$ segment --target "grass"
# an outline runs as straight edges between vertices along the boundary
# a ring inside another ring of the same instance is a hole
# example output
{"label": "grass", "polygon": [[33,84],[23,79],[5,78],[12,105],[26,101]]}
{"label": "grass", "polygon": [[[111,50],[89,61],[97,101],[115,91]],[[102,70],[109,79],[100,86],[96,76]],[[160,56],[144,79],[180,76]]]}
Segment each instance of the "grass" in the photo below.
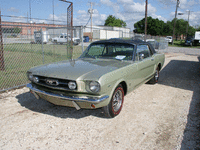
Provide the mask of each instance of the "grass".
{"label": "grass", "polygon": [[[0,71],[0,91],[4,89],[5,89],[20,85],[25,84],[28,82],[26,75],[27,70],[28,70],[32,67],[53,62],[64,61],[62,60],[67,60],[69,55],[68,54],[66,47],[66,45],[43,45],[43,52],[42,49],[42,45],[38,44],[7,44],[5,45],[4,46],[4,59],[5,69],[4,71]],[[80,46],[74,46],[73,51],[73,59],[77,58],[81,55],[82,51],[82,47]],[[44,58],[43,56],[44,53]]]}
{"label": "grass", "polygon": [[173,44],[174,42],[174,45],[169,44],[170,47],[185,47],[196,48],[200,48],[200,45],[197,45],[193,46],[195,45],[191,46],[186,46],[185,44],[185,40],[174,40]]}

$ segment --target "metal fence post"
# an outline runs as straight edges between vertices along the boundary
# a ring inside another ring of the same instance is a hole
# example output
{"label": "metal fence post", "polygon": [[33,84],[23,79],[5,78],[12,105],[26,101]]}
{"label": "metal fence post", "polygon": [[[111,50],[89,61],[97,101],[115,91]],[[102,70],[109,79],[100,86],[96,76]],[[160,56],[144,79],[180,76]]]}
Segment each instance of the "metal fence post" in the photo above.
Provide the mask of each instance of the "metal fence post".
{"label": "metal fence post", "polygon": [[41,36],[42,48],[43,61],[43,65],[44,63],[44,48],[43,41],[43,37],[42,26],[41,28]]}
{"label": "metal fence post", "polygon": [[1,22],[1,10],[0,12],[0,70],[4,71],[5,69],[4,59],[4,55],[3,51],[4,53],[3,46],[3,39],[2,34],[3,36],[2,31],[3,33]]}
{"label": "metal fence post", "polygon": [[82,54],[84,50],[83,39],[83,26],[81,26],[81,40],[82,50]]}

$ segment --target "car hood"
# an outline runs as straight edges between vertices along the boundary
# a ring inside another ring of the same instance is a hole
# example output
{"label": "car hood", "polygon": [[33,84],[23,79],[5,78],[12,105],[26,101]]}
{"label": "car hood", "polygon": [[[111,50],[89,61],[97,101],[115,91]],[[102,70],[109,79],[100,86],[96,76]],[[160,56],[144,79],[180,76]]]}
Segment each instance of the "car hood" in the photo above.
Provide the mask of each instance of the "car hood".
{"label": "car hood", "polygon": [[102,75],[120,68],[125,66],[131,63],[132,62],[118,60],[106,59],[78,59],[76,60],[69,61],[65,61],[49,64],[40,66],[32,68],[28,71],[33,73],[33,75],[38,75],[48,77],[65,79],[76,80],[98,80]]}

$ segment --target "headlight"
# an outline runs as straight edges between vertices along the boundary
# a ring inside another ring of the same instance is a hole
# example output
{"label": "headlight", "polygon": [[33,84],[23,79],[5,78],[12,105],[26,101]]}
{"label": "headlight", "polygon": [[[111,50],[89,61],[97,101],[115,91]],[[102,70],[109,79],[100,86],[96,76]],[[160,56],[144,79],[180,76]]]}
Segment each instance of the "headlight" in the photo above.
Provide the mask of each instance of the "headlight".
{"label": "headlight", "polygon": [[76,89],[76,83],[72,81],[71,80],[68,84],[69,89],[73,90]]}
{"label": "headlight", "polygon": [[31,82],[33,80],[33,76],[32,73],[28,73],[28,78]]}
{"label": "headlight", "polygon": [[89,83],[89,89],[93,92],[99,92],[100,90],[100,84],[98,82],[94,81],[93,81]]}
{"label": "headlight", "polygon": [[36,83],[40,82],[39,81],[39,78],[37,77],[33,77],[33,81]]}

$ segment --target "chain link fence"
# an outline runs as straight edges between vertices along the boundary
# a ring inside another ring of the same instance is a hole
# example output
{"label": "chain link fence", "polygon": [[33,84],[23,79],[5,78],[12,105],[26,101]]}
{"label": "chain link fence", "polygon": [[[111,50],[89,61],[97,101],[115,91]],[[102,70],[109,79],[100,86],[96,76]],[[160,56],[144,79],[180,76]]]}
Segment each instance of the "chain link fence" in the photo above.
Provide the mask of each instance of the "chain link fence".
{"label": "chain link fence", "polygon": [[[63,25],[56,25],[23,23],[16,25],[16,23],[10,23],[5,24],[2,21],[0,33],[1,44],[0,51],[0,67],[0,92],[23,85],[27,84],[29,82],[26,76],[26,72],[32,67],[44,64],[78,58],[89,44],[93,41],[104,40],[113,38],[128,39],[139,39],[144,40],[144,36],[142,35],[133,34],[130,30],[126,28],[106,27],[102,26],[98,27],[93,27],[91,33],[91,27],[75,26],[70,29]],[[148,36],[147,41],[151,43],[158,51],[164,50],[169,46],[165,38],[159,37]]]}
{"label": "chain link fence", "polygon": [[[73,31],[73,37],[67,32],[71,29],[67,29],[67,27],[51,27],[43,25],[41,26],[37,25],[37,26],[33,25],[27,26],[29,25],[21,25],[1,24],[0,36],[1,42],[0,40],[1,45],[0,50],[1,54],[0,65],[1,66],[0,71],[0,92],[23,85],[27,84],[29,82],[26,76],[26,72],[32,67],[44,64],[61,61],[69,59],[74,59],[78,58],[81,54],[85,46],[79,44],[82,40],[81,36],[82,32],[81,28],[72,29]],[[73,44],[71,47],[71,43]]]}

